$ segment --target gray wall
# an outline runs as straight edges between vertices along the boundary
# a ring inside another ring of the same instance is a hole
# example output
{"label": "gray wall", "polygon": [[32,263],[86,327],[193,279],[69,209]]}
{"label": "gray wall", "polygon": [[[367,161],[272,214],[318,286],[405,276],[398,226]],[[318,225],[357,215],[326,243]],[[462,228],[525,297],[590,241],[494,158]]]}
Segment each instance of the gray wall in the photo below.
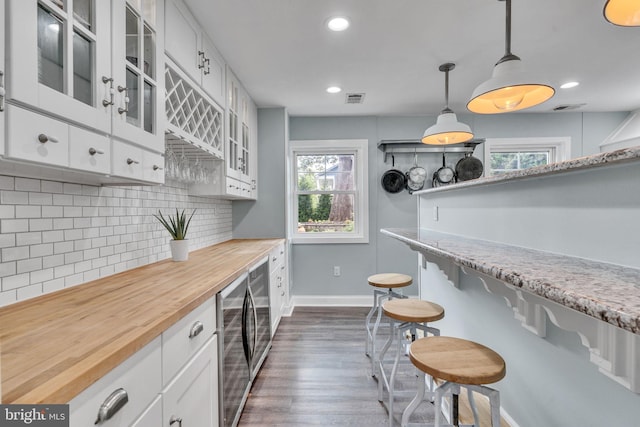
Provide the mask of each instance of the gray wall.
{"label": "gray wall", "polygon": [[258,199],[254,201],[233,201],[233,238],[284,238],[286,233],[285,213],[286,153],[285,148],[288,137],[288,116],[285,108],[269,108],[258,110],[258,192]]}
{"label": "gray wall", "polygon": [[[640,169],[637,162],[531,180],[518,181],[491,186],[462,189],[420,196],[420,227],[430,229],[639,268],[640,236],[640,192],[636,189],[640,178]],[[556,426],[636,426],[640,415],[640,397],[598,372],[597,367],[589,362],[589,351],[581,345],[577,333],[564,331],[547,321],[547,337],[540,338],[522,328],[501,297],[488,294],[477,276],[461,274],[460,289],[455,289],[432,263],[421,271],[421,298],[435,301],[446,307],[446,318],[437,323],[443,335],[459,336],[485,344],[499,352],[507,362],[507,377],[496,386],[501,392],[502,405],[521,427]],[[439,221],[433,221],[433,206],[439,207]]]}
{"label": "gray wall", "polygon": [[[416,198],[407,193],[389,194],[382,189],[379,183],[382,173],[391,167],[391,162],[384,164],[382,152],[376,148],[380,139],[418,139],[426,128],[435,122],[436,116],[423,117],[291,117],[290,122],[290,140],[357,138],[368,139],[370,144],[369,184],[370,188],[370,243],[366,245],[293,245],[292,252],[292,296],[327,296],[370,295],[370,290],[365,277],[376,272],[395,271],[403,272],[417,278],[417,256],[394,240],[379,234],[379,228],[398,227],[415,227],[417,223]],[[518,114],[495,116],[459,115],[459,119],[469,124],[478,137],[529,137],[570,136],[572,140],[572,156],[577,157],[599,152],[599,143],[628,115],[624,113],[582,113]],[[426,168],[429,176],[441,165],[442,157],[438,154],[420,154],[418,163]],[[396,154],[396,168],[406,171],[414,164],[413,154]],[[461,156],[460,154],[446,154],[447,164],[454,165]],[[341,265],[342,277],[333,277],[333,265]],[[465,223],[470,227],[482,225],[467,218]],[[482,159],[481,145],[475,154]],[[408,292],[413,294],[417,292],[414,285]]]}

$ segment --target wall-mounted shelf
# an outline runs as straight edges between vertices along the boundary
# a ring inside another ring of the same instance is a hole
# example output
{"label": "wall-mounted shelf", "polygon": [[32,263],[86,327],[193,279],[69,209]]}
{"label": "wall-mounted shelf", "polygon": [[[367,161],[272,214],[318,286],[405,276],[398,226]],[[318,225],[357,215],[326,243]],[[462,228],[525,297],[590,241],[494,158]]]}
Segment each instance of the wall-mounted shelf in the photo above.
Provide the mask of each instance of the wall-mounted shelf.
{"label": "wall-mounted shelf", "polygon": [[464,143],[441,146],[429,145],[423,144],[420,140],[416,139],[391,140],[387,139],[380,140],[378,147],[384,154],[384,162],[386,163],[389,154],[406,153],[414,154],[419,153],[469,153],[473,152],[476,146],[485,142],[485,138],[478,138]]}

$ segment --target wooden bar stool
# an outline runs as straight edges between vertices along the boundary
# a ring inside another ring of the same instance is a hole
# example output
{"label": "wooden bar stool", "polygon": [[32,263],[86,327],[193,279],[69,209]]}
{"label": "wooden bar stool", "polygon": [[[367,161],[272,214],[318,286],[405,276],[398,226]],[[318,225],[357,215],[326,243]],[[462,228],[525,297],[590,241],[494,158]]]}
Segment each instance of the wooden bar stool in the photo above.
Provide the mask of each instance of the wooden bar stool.
{"label": "wooden bar stool", "polygon": [[[389,426],[392,427],[394,423],[394,403],[395,397],[402,393],[395,389],[395,381],[399,363],[402,355],[406,354],[403,347],[411,345],[411,341],[415,340],[418,330],[422,331],[425,337],[429,334],[436,336],[440,336],[440,329],[428,326],[428,322],[433,322],[444,318],[444,308],[433,302],[409,298],[411,299],[397,299],[384,302],[382,308],[384,313],[392,322],[391,334],[382,349],[378,358],[380,377],[378,383],[378,400],[382,402],[384,389],[388,390],[388,402],[387,407],[389,415]],[[396,340],[396,350],[389,376],[385,369],[385,363],[391,363],[385,357],[388,350]],[[412,338],[407,341],[404,337],[408,332]]]}
{"label": "wooden bar stool", "polygon": [[458,338],[437,336],[422,338],[412,343],[409,354],[410,360],[420,372],[418,380],[418,391],[415,397],[403,412],[402,421],[402,427],[409,426],[409,417],[424,400],[425,390],[425,374],[445,381],[435,389],[435,422],[434,427],[444,427],[441,420],[441,408],[442,400],[445,394],[451,393],[453,397],[452,410],[452,423],[445,426],[457,425],[458,417],[456,399],[460,392],[460,385],[464,386],[468,391],[473,411],[475,426],[480,425],[472,396],[472,391],[486,395],[490,399],[492,427],[500,427],[500,408],[499,391],[483,386],[501,380],[506,375],[506,367],[505,362],[501,356],[489,348],[474,342]]}
{"label": "wooden bar stool", "polygon": [[[412,282],[412,277],[404,274],[394,273],[383,273],[373,275],[368,277],[368,282],[370,286],[374,287],[373,298],[373,305],[366,318],[365,324],[367,332],[365,347],[365,354],[371,358],[372,376],[375,376],[375,370],[377,367],[376,350],[376,338],[382,315],[382,301],[389,300],[395,298],[405,298],[407,297],[394,291],[394,289],[409,286]],[[377,310],[377,316],[375,322],[371,322],[373,315]]]}

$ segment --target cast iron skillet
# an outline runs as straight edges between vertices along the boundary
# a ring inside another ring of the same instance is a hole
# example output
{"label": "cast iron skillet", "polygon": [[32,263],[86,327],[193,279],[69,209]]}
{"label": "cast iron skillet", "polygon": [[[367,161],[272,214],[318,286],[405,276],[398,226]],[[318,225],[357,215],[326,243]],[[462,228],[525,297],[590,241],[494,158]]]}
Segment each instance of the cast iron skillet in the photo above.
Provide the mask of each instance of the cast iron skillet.
{"label": "cast iron skillet", "polygon": [[455,168],[457,181],[465,181],[469,180],[476,179],[482,176],[483,170],[483,165],[481,161],[477,158],[472,156],[471,153],[465,153],[465,157],[458,161]]}
{"label": "cast iron skillet", "polygon": [[[406,183],[406,177],[404,173],[397,169],[393,168],[383,173],[381,180],[381,183],[384,190],[390,193],[397,193],[405,189]],[[392,158],[392,167],[396,166],[395,165],[395,160],[393,155]]]}

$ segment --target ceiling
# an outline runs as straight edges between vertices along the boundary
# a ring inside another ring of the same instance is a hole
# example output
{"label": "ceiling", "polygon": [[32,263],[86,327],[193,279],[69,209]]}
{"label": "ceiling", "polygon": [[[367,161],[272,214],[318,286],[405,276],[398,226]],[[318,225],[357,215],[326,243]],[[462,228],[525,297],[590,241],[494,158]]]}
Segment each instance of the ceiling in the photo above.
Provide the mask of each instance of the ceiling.
{"label": "ceiling", "polygon": [[[457,66],[450,74],[450,107],[457,113],[467,113],[466,104],[476,86],[490,77],[494,64],[504,55],[505,23],[505,2],[494,0],[185,0],[259,107],[287,107],[291,116],[381,115],[437,115],[444,106],[444,73],[437,70],[440,64],[453,61]],[[547,112],[560,105],[586,104],[575,111],[593,112],[634,110],[640,108],[640,27],[632,28],[617,27],[604,20],[602,11],[605,0],[512,0],[512,52],[521,57],[527,71],[544,76],[556,90],[555,96],[541,105],[524,111]],[[329,32],[325,25],[327,18],[337,15],[346,16],[351,20],[350,28],[342,32]],[[365,93],[364,103],[355,105],[345,103],[345,93]],[[570,89],[559,89],[562,82],[580,81],[580,86]],[[333,84],[344,88],[340,94],[329,94],[324,90]]]}

